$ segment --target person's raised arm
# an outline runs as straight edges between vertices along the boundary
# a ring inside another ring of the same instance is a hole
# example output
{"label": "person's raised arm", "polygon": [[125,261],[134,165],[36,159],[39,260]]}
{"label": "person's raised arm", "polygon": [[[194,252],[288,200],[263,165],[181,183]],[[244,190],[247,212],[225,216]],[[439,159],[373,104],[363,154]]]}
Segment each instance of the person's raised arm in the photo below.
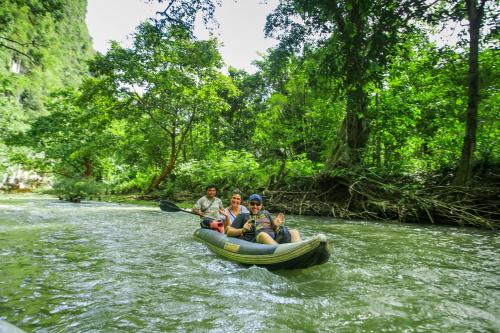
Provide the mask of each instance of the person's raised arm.
{"label": "person's raised arm", "polygon": [[275,232],[279,232],[278,231],[280,227],[284,222],[285,221],[284,214],[282,213],[278,213],[278,215],[270,221],[272,221],[273,228]]}

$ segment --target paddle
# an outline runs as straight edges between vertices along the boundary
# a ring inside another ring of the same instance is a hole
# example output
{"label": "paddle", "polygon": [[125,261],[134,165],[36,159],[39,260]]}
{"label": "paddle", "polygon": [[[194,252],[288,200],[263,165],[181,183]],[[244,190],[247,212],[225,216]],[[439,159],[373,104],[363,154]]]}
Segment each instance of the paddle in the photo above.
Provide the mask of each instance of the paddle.
{"label": "paddle", "polygon": [[[199,216],[197,213],[191,211],[185,210],[179,207],[175,204],[171,202],[164,200],[160,200],[159,206],[161,210],[168,212],[183,212]],[[214,220],[216,220],[216,218],[208,216],[203,216],[203,218]]]}

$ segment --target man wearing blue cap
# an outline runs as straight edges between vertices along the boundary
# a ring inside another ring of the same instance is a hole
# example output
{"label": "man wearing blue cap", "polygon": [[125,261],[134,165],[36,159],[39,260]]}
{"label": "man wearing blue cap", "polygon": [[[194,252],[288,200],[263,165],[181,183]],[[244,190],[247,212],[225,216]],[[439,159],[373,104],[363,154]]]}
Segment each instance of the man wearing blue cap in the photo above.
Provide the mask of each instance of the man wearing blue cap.
{"label": "man wearing blue cap", "polygon": [[248,199],[250,213],[239,214],[227,231],[227,235],[233,237],[239,237],[248,241],[261,243],[265,244],[292,243],[301,241],[299,231],[294,229],[290,230],[283,226],[284,220],[284,214],[280,213],[273,219],[269,212],[263,209],[262,200],[261,196],[257,194],[251,194]]}

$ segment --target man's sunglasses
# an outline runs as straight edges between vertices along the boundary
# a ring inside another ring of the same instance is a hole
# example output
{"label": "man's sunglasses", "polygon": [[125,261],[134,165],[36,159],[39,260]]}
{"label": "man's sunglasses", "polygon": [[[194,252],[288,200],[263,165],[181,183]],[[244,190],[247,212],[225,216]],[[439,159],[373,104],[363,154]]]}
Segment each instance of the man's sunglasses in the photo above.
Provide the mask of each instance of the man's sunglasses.
{"label": "man's sunglasses", "polygon": [[250,202],[250,204],[249,202],[250,206],[260,206],[261,204],[262,203],[254,202]]}

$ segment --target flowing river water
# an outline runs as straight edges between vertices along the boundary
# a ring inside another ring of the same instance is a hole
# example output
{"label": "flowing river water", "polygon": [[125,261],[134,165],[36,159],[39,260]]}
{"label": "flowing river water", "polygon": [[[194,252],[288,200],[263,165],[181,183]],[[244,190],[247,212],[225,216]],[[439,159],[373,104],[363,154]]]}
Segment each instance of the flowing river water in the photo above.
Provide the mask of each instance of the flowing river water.
{"label": "flowing river water", "polygon": [[370,332],[500,332],[500,237],[498,233],[467,228],[335,220],[327,218],[287,216],[287,224],[300,229],[304,239],[321,232],[328,236],[332,246],[332,256],[326,264],[302,270],[272,271],[256,267],[247,268],[220,258],[192,239],[192,234],[198,224],[196,217],[183,213],[165,213],[155,207],[95,202],[72,204],[48,197],[0,196],[0,317],[28,332]]}

